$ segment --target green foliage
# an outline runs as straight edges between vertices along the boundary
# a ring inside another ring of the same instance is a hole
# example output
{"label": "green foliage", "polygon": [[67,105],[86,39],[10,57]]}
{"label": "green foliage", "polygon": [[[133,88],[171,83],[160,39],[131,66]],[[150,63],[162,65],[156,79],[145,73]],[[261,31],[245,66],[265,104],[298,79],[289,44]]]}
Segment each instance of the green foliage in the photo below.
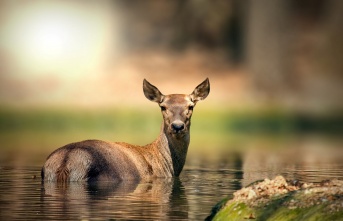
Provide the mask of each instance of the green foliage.
{"label": "green foliage", "polygon": [[[161,115],[158,111],[154,111],[129,108],[115,108],[102,110],[96,109],[92,110],[68,109],[21,109],[1,108],[0,113],[0,138],[2,142],[2,148],[9,148],[24,145],[29,148],[38,148],[46,145],[54,147],[70,142],[87,139],[99,139],[117,141],[123,141],[135,144],[145,144],[151,142],[158,135],[162,119]],[[199,109],[194,112],[191,130],[191,145],[195,147],[227,147],[228,143],[240,145],[239,143],[265,136],[274,139],[279,139],[296,134],[318,132],[333,135],[340,135],[343,131],[343,119],[341,115],[315,116],[305,116],[273,110],[253,111],[229,111],[225,109]]]}

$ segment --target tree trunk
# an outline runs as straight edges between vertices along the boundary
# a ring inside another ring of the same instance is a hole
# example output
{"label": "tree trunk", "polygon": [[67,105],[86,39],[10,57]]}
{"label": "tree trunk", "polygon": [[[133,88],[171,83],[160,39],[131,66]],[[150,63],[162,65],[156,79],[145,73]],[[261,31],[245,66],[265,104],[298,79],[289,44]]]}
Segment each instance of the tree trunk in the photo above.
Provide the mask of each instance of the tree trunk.
{"label": "tree trunk", "polygon": [[290,84],[289,77],[289,42],[289,6],[287,0],[264,0],[256,1],[252,0],[249,5],[247,23],[247,62],[254,88],[263,95],[273,99],[277,98],[279,95],[289,88]]}

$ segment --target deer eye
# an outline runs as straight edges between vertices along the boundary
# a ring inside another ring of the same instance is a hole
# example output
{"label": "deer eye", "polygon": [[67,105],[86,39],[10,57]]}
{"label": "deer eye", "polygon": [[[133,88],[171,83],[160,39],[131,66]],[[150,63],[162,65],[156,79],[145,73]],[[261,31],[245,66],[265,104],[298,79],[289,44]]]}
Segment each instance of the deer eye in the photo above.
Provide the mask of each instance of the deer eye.
{"label": "deer eye", "polygon": [[160,106],[161,110],[161,111],[165,111],[166,109],[166,107],[164,106]]}

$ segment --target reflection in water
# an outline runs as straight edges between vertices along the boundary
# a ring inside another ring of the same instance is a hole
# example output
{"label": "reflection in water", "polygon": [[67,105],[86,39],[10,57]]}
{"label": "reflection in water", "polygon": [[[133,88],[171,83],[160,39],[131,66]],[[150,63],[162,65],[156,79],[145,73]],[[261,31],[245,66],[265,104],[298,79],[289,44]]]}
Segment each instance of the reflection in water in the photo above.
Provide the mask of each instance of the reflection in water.
{"label": "reflection in water", "polygon": [[254,148],[247,148],[241,151],[233,151],[229,148],[212,153],[214,154],[195,153],[189,155],[184,169],[179,178],[163,179],[155,179],[148,182],[128,182],[116,183],[110,182],[88,183],[70,183],[65,186],[47,182],[42,184],[39,176],[41,167],[14,166],[8,161],[0,161],[0,220],[88,220],[92,219],[107,220],[111,219],[158,220],[202,220],[209,215],[210,211],[214,205],[225,197],[230,197],[233,192],[256,180],[273,177],[280,174],[289,179],[297,179],[309,182],[313,182],[335,178],[343,179],[343,150],[340,142],[325,142],[314,139],[309,141],[295,141],[285,144],[286,149],[279,146],[266,146],[262,147],[261,143],[254,143]]}
{"label": "reflection in water", "polygon": [[271,149],[270,147],[264,148],[253,148],[245,152],[244,157],[244,163],[242,168],[244,173],[242,181],[242,185],[245,186],[255,181],[267,178],[271,179],[278,175],[282,175],[287,179],[291,180],[295,179],[306,182],[319,182],[326,179],[343,178],[342,170],[343,154],[343,149],[340,142],[330,142],[311,138],[310,140],[298,140],[297,142],[293,141],[292,144],[287,146],[287,148],[277,148]]}
{"label": "reflection in water", "polygon": [[[202,220],[207,216],[213,205],[223,198],[231,194],[242,181],[237,178],[243,174],[239,169],[233,167],[229,160],[223,163],[209,163],[209,168],[188,166],[184,170],[180,178],[164,179],[156,179],[149,182],[134,183],[122,182],[124,183],[102,182],[89,184],[85,183],[71,183],[64,185],[46,182],[42,184],[40,178],[33,179],[32,175],[38,175],[41,167],[28,168],[0,167],[0,218],[6,220],[79,220],[98,219],[103,220],[114,219],[155,220]],[[199,162],[207,161],[203,157]]]}
{"label": "reflection in water", "polygon": [[44,182],[41,197],[44,206],[43,213],[46,213],[46,217],[50,214],[54,214],[54,219],[63,219],[68,214],[72,215],[74,219],[83,219],[92,217],[96,217],[100,213],[102,217],[121,219],[150,219],[161,220],[166,219],[166,217],[185,220],[188,219],[188,207],[184,189],[181,182],[178,178],[172,179],[154,179],[149,182],[137,183],[139,182],[128,182],[128,181],[116,183],[110,182],[100,182],[88,184],[75,182],[64,185],[60,185],[53,182]]}

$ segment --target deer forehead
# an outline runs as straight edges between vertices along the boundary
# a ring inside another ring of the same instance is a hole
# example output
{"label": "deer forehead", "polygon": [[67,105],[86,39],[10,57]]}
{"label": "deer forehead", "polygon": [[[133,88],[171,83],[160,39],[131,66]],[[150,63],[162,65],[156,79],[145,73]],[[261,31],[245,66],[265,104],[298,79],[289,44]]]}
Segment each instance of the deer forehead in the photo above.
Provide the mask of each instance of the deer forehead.
{"label": "deer forehead", "polygon": [[181,94],[173,94],[169,95],[166,95],[161,104],[162,105],[168,107],[176,106],[180,106],[187,107],[194,104],[191,99],[189,95]]}

